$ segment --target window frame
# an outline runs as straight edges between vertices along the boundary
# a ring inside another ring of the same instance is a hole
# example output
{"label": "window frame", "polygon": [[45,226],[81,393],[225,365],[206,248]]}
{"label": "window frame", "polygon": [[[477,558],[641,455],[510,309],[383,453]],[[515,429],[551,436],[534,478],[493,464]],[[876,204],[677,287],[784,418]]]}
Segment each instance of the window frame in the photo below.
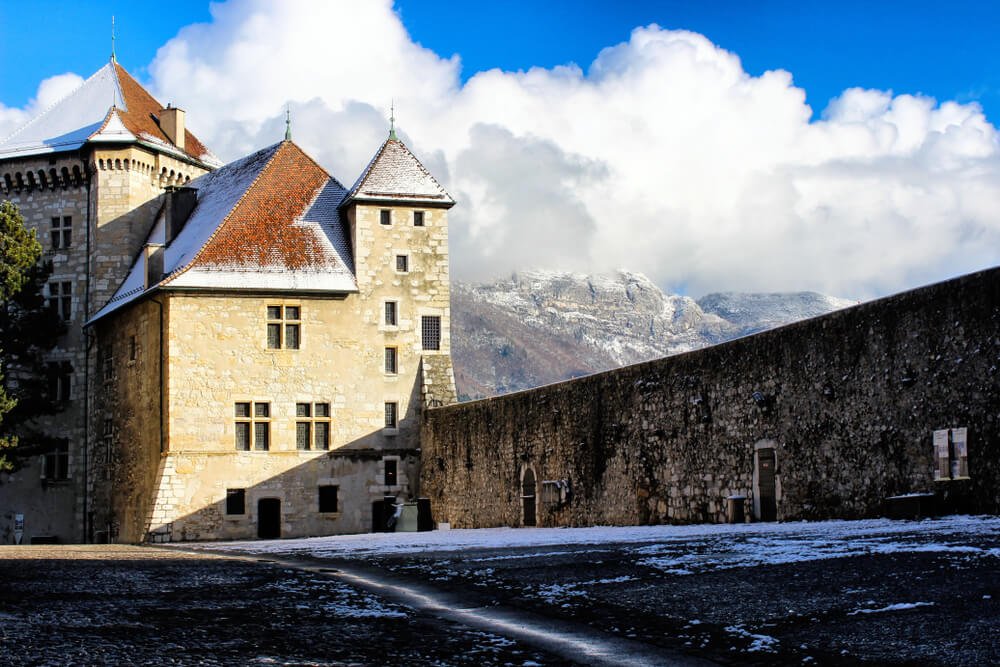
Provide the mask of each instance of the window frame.
{"label": "window frame", "polygon": [[441,350],[442,334],[442,317],[439,315],[422,315],[420,325],[420,345],[422,351],[428,351],[432,352]]}
{"label": "window frame", "polygon": [[70,480],[69,467],[69,443],[66,439],[56,443],[54,450],[43,453],[42,472],[42,478],[48,482],[64,482]]}
{"label": "window frame", "polygon": [[72,216],[51,216],[50,239],[50,249],[54,251],[69,249],[72,245]]}
{"label": "window frame", "polygon": [[[243,452],[266,452],[271,450],[271,432],[272,414],[270,401],[242,400],[234,402],[233,418],[234,424],[234,446],[236,451]],[[241,425],[245,425],[246,442],[247,448],[242,447]],[[240,406],[247,406],[247,414],[240,414]],[[264,438],[258,437],[260,433],[264,433]],[[263,446],[259,446],[263,439]]]}
{"label": "window frame", "polygon": [[410,269],[409,254],[396,254],[395,257],[394,271],[398,274],[406,274],[410,273]]}
{"label": "window frame", "polygon": [[398,347],[394,346],[384,346],[384,373],[387,375],[398,375],[399,371],[399,360]]}
{"label": "window frame", "polygon": [[[326,401],[297,401],[295,417],[296,429],[295,449],[300,452],[311,451],[328,451],[330,447],[332,420],[331,403]],[[303,426],[306,434],[305,447],[301,446],[299,435]]]}
{"label": "window frame", "polygon": [[413,227],[426,227],[425,211],[421,210],[413,210]]}
{"label": "window frame", "polygon": [[73,307],[73,296],[72,281],[60,280],[52,280],[47,283],[48,292],[45,298],[47,307],[53,310],[62,321],[67,322],[72,319]]}
{"label": "window frame", "polygon": [[384,401],[384,429],[394,431],[398,429],[399,425],[399,405],[398,401]]}
{"label": "window frame", "polygon": [[[270,303],[265,306],[265,346],[267,350],[302,350],[302,308],[300,304],[278,304]],[[294,339],[294,345],[289,345],[289,339]],[[277,317],[272,313],[277,310]]]}
{"label": "window frame", "polygon": [[399,327],[399,302],[396,300],[387,300],[383,302],[383,325],[387,327]]}
{"label": "window frame", "polygon": [[391,209],[380,209],[379,216],[379,224],[383,226],[391,226],[392,222],[392,213]]}

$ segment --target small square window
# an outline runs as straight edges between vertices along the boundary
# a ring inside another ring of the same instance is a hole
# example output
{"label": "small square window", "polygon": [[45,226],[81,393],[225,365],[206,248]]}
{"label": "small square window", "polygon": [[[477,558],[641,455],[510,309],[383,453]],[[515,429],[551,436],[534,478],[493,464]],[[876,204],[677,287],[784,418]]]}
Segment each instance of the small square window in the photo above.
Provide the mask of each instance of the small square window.
{"label": "small square window", "polygon": [[296,403],[296,417],[311,417],[311,403]]}
{"label": "small square window", "polygon": [[285,320],[300,320],[300,308],[296,306],[290,306],[285,308]]}
{"label": "small square window", "polygon": [[397,467],[398,461],[394,459],[384,459],[384,486],[395,486],[398,482]]}
{"label": "small square window", "polygon": [[385,310],[384,316],[385,324],[389,326],[396,326],[398,321],[397,314],[397,302],[393,301],[386,301],[384,310]]}
{"label": "small square window", "polygon": [[320,417],[330,417],[330,403],[315,403],[315,416],[319,418]]}
{"label": "small square window", "polygon": [[397,374],[397,348],[393,347],[386,347],[384,350],[384,354],[385,372],[391,374]]}
{"label": "small square window", "polygon": [[380,225],[391,225],[391,211],[386,209],[380,210]]}
{"label": "small square window", "polygon": [[267,418],[270,416],[269,403],[263,402],[254,403],[254,416],[258,418]]}
{"label": "small square window", "polygon": [[282,319],[281,315],[282,311],[281,306],[267,306],[267,316],[269,320],[278,320]]}
{"label": "small square window", "polygon": [[241,515],[245,514],[245,489],[227,489],[226,494],[226,515]]}
{"label": "small square window", "polygon": [[396,271],[401,273],[405,273],[409,271],[408,256],[406,255],[396,255]]}
{"label": "small square window", "polygon": [[416,227],[423,227],[425,223],[424,222],[424,211],[413,211],[413,225]]}
{"label": "small square window", "polygon": [[384,407],[384,415],[385,419],[384,424],[386,428],[397,428],[398,422],[397,416],[398,404],[395,402],[385,402]]}
{"label": "small square window", "polygon": [[338,487],[333,485],[324,485],[318,487],[318,496],[319,512],[328,513],[333,513],[338,512]]}
{"label": "small square window", "polygon": [[234,412],[236,418],[250,418],[250,402],[236,402]]}

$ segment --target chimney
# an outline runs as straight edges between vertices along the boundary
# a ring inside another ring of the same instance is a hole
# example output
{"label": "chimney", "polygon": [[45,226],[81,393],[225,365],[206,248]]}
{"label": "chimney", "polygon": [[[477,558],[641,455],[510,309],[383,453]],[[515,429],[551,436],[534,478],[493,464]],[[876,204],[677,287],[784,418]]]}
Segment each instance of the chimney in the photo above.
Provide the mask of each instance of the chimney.
{"label": "chimney", "polygon": [[197,188],[172,186],[165,189],[165,225],[164,244],[170,244],[176,238],[186,223],[197,203]]}
{"label": "chimney", "polygon": [[185,112],[168,104],[167,108],[160,111],[159,118],[160,127],[172,143],[182,150],[185,148]]}
{"label": "chimney", "polygon": [[164,256],[164,246],[159,244],[146,244],[143,249],[144,267],[143,288],[145,290],[159,283],[163,278]]}

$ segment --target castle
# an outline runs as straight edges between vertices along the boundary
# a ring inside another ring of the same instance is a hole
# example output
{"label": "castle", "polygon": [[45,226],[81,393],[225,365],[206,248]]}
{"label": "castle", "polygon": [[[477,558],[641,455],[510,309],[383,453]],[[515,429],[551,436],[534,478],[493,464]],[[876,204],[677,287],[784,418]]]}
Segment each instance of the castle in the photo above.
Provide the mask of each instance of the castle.
{"label": "castle", "polygon": [[187,128],[184,110],[159,103],[113,58],[80,87],[0,143],[0,188],[38,235],[53,266],[46,297],[69,326],[49,356],[50,386],[62,403],[61,411],[38,422],[63,443],[0,479],[0,543],[231,539],[363,532],[378,528],[385,496],[411,500],[418,492],[421,409],[456,401],[451,363],[447,212],[455,202],[392,131],[352,188],[344,187],[290,138],[224,166]]}

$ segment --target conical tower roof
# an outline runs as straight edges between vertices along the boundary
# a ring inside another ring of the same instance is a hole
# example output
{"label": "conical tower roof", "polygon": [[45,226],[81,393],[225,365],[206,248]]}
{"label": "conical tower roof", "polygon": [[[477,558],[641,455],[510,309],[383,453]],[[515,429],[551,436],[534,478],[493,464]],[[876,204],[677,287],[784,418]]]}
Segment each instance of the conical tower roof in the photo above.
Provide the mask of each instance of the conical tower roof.
{"label": "conical tower roof", "polygon": [[76,150],[89,143],[136,143],[211,167],[221,166],[221,162],[190,131],[185,131],[184,149],[175,145],[159,125],[158,115],[163,107],[120,65],[113,59],[73,91],[0,142],[0,160]]}
{"label": "conical tower roof", "polygon": [[456,203],[453,199],[404,144],[393,133],[382,145],[350,191],[344,205],[357,201],[400,203],[441,206],[449,208]]}

